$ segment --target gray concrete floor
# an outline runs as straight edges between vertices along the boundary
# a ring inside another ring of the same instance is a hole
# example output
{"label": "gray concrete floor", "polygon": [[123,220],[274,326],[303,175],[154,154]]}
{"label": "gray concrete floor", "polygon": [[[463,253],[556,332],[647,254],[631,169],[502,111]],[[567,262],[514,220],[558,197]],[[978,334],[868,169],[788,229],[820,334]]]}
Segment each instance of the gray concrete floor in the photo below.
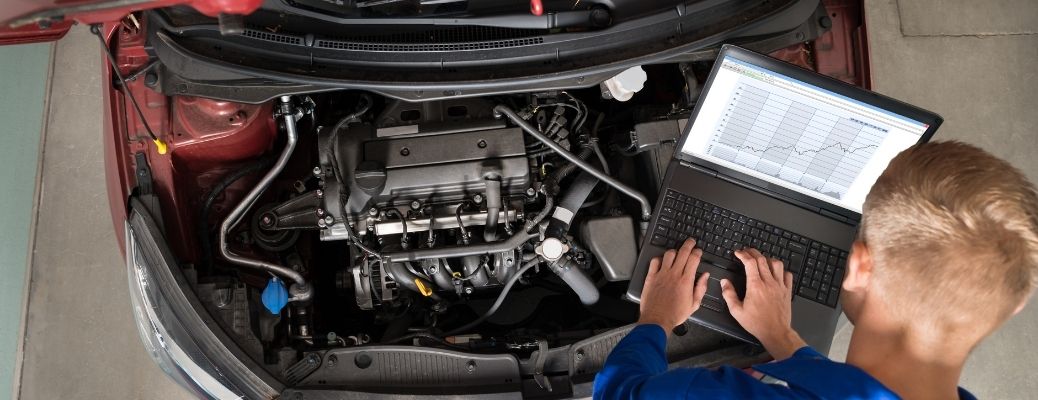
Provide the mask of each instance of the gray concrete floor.
{"label": "gray concrete floor", "polygon": [[[50,113],[44,149],[42,192],[32,272],[21,393],[22,399],[181,398],[185,396],[148,358],[138,340],[129,307],[124,261],[117,250],[105,195],[100,137],[101,113],[98,70],[102,66],[97,46],[84,27],[77,27],[57,48],[52,85]],[[900,0],[882,0],[866,2],[875,90],[936,111],[947,119],[937,139],[958,139],[977,144],[1011,161],[1038,182],[1038,113],[1031,110],[1038,101],[1038,82],[1033,65],[1038,62],[1037,3],[1021,0],[992,1],[988,7],[971,7],[969,13],[948,13],[942,0]],[[1038,389],[1033,371],[1038,365],[1038,352],[1034,352],[1038,320],[1038,306],[1033,305],[975,350],[961,383],[982,398],[1033,398]],[[851,330],[849,326],[839,333],[832,356],[841,359]],[[957,0],[950,2],[967,8],[971,1]]]}
{"label": "gray concrete floor", "polygon": [[30,283],[20,399],[187,399],[186,393],[169,379],[147,355],[134,325],[129,300],[125,260],[116,242],[106,194],[102,146],[102,109],[100,85],[101,55],[98,43],[86,27],[78,26],[58,43],[54,60],[47,129],[43,153],[41,192]]}

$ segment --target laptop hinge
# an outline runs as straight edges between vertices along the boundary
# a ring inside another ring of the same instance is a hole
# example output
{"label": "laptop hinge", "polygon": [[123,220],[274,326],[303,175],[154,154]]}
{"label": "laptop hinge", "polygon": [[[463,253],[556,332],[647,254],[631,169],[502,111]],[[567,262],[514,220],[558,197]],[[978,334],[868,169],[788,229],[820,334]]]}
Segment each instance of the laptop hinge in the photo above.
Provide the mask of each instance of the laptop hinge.
{"label": "laptop hinge", "polygon": [[820,208],[819,213],[829,218],[846,223],[852,225],[857,225],[859,221],[854,220],[845,215],[844,215],[830,211],[824,208]]}
{"label": "laptop hinge", "polygon": [[[722,180],[739,186],[786,202],[813,212],[818,213],[822,210],[820,208],[766,189],[723,174],[722,173],[712,172],[712,175]],[[700,168],[692,167],[698,170],[703,170]],[[845,219],[841,217],[840,220]]]}
{"label": "laptop hinge", "polygon": [[684,160],[680,160],[679,163],[684,166],[691,168],[697,171],[714,177],[718,177],[719,175],[716,171]]}

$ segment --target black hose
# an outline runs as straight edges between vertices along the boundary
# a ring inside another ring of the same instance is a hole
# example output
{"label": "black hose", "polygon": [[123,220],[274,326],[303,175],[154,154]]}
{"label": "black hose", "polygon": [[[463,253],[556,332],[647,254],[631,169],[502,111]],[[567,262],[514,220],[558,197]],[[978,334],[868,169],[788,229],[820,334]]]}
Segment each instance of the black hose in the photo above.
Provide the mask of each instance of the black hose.
{"label": "black hose", "polygon": [[552,218],[549,223],[545,235],[551,237],[562,238],[569,229],[571,223],[573,218],[587,199],[591,192],[599,182],[598,178],[586,172],[577,176],[564,195],[558,204]]}
{"label": "black hose", "polygon": [[485,321],[494,314],[503,303],[511,289],[522,276],[527,271],[535,267],[540,263],[540,259],[534,259],[523,265],[508,281],[504,286],[498,296],[494,304],[485,313],[475,320],[463,326],[447,332],[444,336],[450,336],[472,329]]}
{"label": "black hose", "polygon": [[197,231],[199,238],[203,256],[203,265],[211,268],[213,259],[208,222],[209,215],[212,205],[222,192],[233,183],[247,175],[268,169],[275,159],[268,157],[264,157],[249,164],[225,176],[212,188],[203,201],[197,226]]}

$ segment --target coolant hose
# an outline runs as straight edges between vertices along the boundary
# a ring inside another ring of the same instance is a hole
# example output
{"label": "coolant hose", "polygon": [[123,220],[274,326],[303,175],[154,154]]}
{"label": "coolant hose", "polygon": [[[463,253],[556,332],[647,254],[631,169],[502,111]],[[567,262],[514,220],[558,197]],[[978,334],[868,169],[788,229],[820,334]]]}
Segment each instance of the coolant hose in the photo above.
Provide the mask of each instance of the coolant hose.
{"label": "coolant hose", "polygon": [[650,219],[652,212],[652,206],[646,197],[637,190],[598,170],[582,159],[567,150],[526,121],[519,117],[515,112],[505,105],[499,105],[494,108],[495,114],[499,114],[506,117],[518,126],[524,131],[538,140],[567,160],[626,195],[634,199],[639,202],[641,209],[641,219],[647,221]]}
{"label": "coolant hose", "polygon": [[558,275],[578,296],[584,305],[591,305],[596,303],[599,299],[599,292],[596,286],[572,260],[568,258],[563,258],[556,263],[551,265],[552,271]]}
{"label": "coolant hose", "polygon": [[583,172],[575,178],[574,182],[570,186],[555,209],[546,231],[546,236],[560,238],[568,231],[571,222],[576,213],[587,199],[592,191],[599,182],[597,178],[587,172]]}

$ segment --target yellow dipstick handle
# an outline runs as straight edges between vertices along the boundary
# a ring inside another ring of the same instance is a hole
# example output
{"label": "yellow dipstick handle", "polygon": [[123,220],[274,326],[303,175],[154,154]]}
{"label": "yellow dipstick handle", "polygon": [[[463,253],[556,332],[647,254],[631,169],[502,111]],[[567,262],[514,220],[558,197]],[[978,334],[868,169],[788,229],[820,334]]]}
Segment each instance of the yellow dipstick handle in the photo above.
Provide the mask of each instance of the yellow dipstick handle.
{"label": "yellow dipstick handle", "polygon": [[168,145],[161,140],[156,138],[152,141],[156,146],[157,150],[159,154],[163,155],[167,154],[168,150]]}
{"label": "yellow dipstick handle", "polygon": [[428,297],[432,295],[433,291],[423,280],[419,278],[415,278],[414,281],[418,288],[420,293],[424,296]]}

